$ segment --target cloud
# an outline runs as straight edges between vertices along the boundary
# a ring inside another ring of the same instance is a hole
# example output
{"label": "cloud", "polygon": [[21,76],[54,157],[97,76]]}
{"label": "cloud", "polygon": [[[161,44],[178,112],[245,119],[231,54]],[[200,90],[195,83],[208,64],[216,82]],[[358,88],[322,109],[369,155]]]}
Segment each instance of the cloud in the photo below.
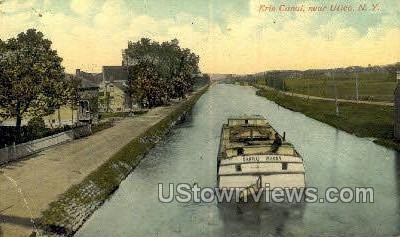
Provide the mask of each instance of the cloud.
{"label": "cloud", "polygon": [[72,11],[80,15],[83,15],[88,13],[94,5],[95,1],[96,0],[71,0],[70,7]]}
{"label": "cloud", "polygon": [[94,17],[94,21],[97,27],[104,29],[111,30],[120,29],[126,27],[128,24],[128,20],[131,16],[129,11],[127,11],[126,3],[122,0],[107,0],[103,5],[100,12]]}
{"label": "cloud", "polygon": [[30,11],[32,7],[36,4],[37,1],[35,0],[30,1],[18,0],[9,0],[5,1],[3,0],[1,5],[0,6],[0,10],[8,14],[17,13],[17,14],[23,12],[28,11],[26,10]]}
{"label": "cloud", "polygon": [[[74,7],[77,15],[71,15],[66,12],[57,12],[32,19],[32,14],[26,10],[30,7],[20,2],[12,7],[14,14],[0,15],[0,38],[4,39],[13,36],[31,27],[37,28],[53,41],[53,46],[64,59],[63,63],[69,73],[78,68],[90,71],[100,71],[102,65],[119,65],[121,61],[121,49],[126,48],[128,40],[138,40],[142,37],[148,37],[158,41],[178,39],[183,47],[189,48],[201,56],[200,66],[204,72],[238,73],[249,73],[273,69],[292,69],[323,68],[353,65],[384,64],[399,61],[400,49],[400,29],[390,24],[375,24],[362,33],[353,25],[348,24],[346,18],[340,15],[328,16],[322,21],[319,16],[299,14],[283,15],[272,15],[258,12],[259,0],[254,0],[250,5],[248,16],[227,16],[223,25],[201,16],[181,12],[170,18],[159,19],[145,14],[133,13],[124,0],[106,0],[102,5],[98,2],[78,7],[79,4],[88,4],[88,1],[78,1]],[[397,12],[393,10],[384,15],[385,22],[397,20],[394,16]]]}

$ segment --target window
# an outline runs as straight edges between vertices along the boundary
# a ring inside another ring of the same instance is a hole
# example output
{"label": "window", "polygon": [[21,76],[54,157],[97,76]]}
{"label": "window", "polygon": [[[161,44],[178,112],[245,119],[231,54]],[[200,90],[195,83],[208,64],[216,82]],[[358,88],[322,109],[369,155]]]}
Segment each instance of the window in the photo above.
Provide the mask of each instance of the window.
{"label": "window", "polygon": [[248,124],[248,120],[246,118],[245,122],[246,126]]}
{"label": "window", "polygon": [[240,163],[239,165],[236,165],[236,170],[237,172],[241,172],[242,171]]}
{"label": "window", "polygon": [[288,163],[282,163],[282,170],[287,170],[288,166]]}
{"label": "window", "polygon": [[244,149],[242,148],[238,148],[237,151],[237,155],[243,155],[244,153]]}

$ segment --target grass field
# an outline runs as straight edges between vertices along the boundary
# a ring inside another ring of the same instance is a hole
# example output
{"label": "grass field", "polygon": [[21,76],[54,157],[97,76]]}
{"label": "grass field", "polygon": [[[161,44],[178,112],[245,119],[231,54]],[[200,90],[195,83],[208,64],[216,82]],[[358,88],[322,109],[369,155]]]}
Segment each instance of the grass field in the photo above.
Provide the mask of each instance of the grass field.
{"label": "grass field", "polygon": [[301,112],[307,116],[328,124],[337,128],[361,137],[371,137],[378,138],[374,141],[379,144],[399,150],[400,150],[400,145],[393,140],[393,107],[386,106],[362,104],[348,103],[339,103],[340,112],[338,117],[336,114],[335,103],[330,101],[310,100],[285,95],[276,91],[273,91],[261,89],[256,93],[260,96],[266,97],[269,100],[273,101],[282,106],[291,110]]}
{"label": "grass field", "polygon": [[[394,95],[394,90],[397,83],[389,73],[360,73],[358,81],[359,89],[359,99],[362,100],[387,101],[393,101]],[[327,76],[316,78],[292,79],[285,79],[285,90],[303,94],[308,94],[316,96],[334,98],[334,81]],[[356,99],[356,85],[355,74],[335,73],[335,79],[337,86],[338,97],[344,99]]]}

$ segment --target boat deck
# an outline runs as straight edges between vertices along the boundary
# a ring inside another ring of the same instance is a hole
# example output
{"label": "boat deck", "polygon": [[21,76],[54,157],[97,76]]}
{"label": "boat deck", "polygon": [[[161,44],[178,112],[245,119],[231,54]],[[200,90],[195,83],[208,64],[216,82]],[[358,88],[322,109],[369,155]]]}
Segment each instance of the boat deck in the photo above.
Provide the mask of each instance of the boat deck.
{"label": "boat deck", "polygon": [[217,168],[218,182],[220,187],[248,187],[253,185],[258,180],[262,180],[262,185],[267,184],[275,186],[285,185],[291,187],[305,187],[305,171],[302,158],[292,145],[285,141],[285,137],[277,133],[273,127],[268,124],[264,117],[258,116],[244,117],[232,118],[228,119],[228,123],[222,126]]}

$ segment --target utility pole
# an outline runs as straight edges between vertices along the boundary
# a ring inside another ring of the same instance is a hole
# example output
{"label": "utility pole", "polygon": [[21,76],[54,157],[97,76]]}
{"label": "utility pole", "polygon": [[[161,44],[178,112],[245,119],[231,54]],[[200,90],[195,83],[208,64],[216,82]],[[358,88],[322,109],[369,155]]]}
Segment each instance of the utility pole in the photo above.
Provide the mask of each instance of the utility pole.
{"label": "utility pole", "polygon": [[333,70],[331,74],[333,79],[334,85],[335,100],[336,110],[336,114],[338,117],[339,113],[338,99],[337,92],[337,88],[336,81],[334,75],[334,73]]}
{"label": "utility pole", "polygon": [[355,75],[356,83],[356,101],[359,102],[359,96],[358,81],[358,72],[356,72],[356,77]]}

